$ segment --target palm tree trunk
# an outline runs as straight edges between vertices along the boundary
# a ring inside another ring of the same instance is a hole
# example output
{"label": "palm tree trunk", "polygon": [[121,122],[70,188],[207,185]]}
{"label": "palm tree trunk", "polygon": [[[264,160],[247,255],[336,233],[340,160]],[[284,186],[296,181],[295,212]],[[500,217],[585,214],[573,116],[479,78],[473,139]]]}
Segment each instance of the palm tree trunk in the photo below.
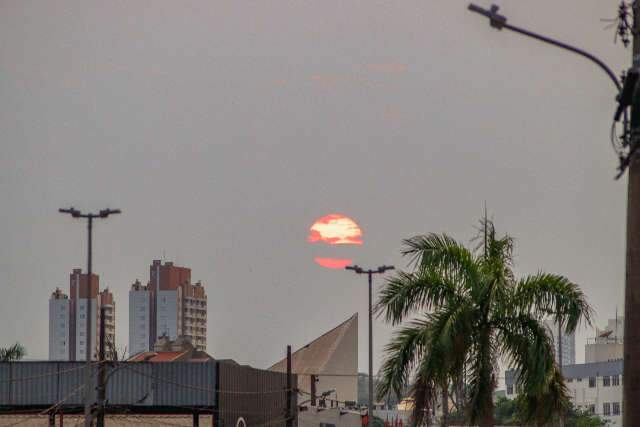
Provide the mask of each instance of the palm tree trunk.
{"label": "palm tree trunk", "polygon": [[448,386],[445,384],[442,388],[442,412],[441,427],[447,427],[448,425],[449,411],[449,399]]}

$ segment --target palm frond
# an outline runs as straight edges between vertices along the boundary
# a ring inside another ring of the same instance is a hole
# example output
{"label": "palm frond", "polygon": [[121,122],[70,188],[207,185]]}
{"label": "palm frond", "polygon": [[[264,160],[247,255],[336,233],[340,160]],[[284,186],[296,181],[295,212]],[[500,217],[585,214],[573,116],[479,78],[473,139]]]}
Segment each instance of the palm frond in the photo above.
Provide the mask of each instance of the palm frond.
{"label": "palm frond", "polygon": [[412,312],[418,310],[426,311],[447,302],[460,301],[461,297],[457,294],[456,283],[445,275],[435,271],[427,270],[415,273],[399,272],[387,280],[385,287],[381,290],[379,298],[374,311],[385,316],[385,320],[395,325],[400,323]]}
{"label": "palm frond", "polygon": [[430,374],[431,369],[426,365],[424,368],[419,370],[411,390],[411,394],[414,400],[414,405],[412,415],[415,426],[430,425],[430,421],[432,409],[435,407],[436,399],[436,384],[433,378]]}
{"label": "palm frond", "polygon": [[404,246],[401,251],[402,255],[410,257],[410,265],[419,269],[429,268],[433,270],[441,270],[453,272],[459,272],[461,278],[465,278],[471,281],[476,278],[478,271],[478,265],[477,260],[471,251],[451,237],[445,234],[439,234],[431,233],[426,235],[419,235],[403,241]]}
{"label": "palm frond", "polygon": [[399,396],[401,395],[402,391],[408,384],[412,373],[416,365],[424,355],[429,334],[429,322],[426,318],[410,322],[410,324],[398,330],[394,335],[389,343],[385,347],[385,357],[380,370],[377,391],[378,396],[385,396],[392,392]]}
{"label": "palm frond", "polygon": [[563,276],[541,272],[535,275],[526,277],[517,283],[513,297],[513,304],[523,313],[530,313],[536,316],[551,315],[555,320],[563,325],[568,333],[573,332],[582,320],[590,326],[593,312],[582,290],[576,285]]}

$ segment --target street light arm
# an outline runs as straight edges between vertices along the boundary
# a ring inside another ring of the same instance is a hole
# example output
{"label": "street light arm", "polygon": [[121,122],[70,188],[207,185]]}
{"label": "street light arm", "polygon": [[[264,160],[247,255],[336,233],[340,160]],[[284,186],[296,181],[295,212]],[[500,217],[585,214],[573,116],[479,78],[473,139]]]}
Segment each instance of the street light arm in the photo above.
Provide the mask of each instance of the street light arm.
{"label": "street light arm", "polygon": [[492,27],[499,29],[505,28],[512,31],[572,52],[588,59],[600,67],[610,78],[618,90],[621,91],[621,85],[618,79],[611,69],[601,60],[595,56],[581,49],[565,43],[527,30],[507,23],[507,18],[497,13],[499,7],[493,4],[491,9],[485,9],[474,4],[469,4],[468,9],[473,12],[489,18]]}

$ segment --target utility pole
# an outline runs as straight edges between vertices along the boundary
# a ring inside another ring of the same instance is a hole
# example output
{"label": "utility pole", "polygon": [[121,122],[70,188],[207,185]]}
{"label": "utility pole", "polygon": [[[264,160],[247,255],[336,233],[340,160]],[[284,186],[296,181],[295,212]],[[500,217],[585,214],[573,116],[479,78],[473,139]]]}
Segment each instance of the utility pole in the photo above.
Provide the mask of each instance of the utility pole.
{"label": "utility pole", "polygon": [[[640,101],[638,97],[638,87],[636,86],[635,94],[631,109],[631,141],[632,145],[628,168],[627,230],[625,303],[624,320],[625,329],[624,340],[623,383],[623,427],[635,427],[640,425],[640,407],[637,403],[640,399],[640,162],[637,155],[633,154],[638,142],[640,123]],[[640,66],[640,19],[638,5],[635,1],[632,10],[633,20],[632,69],[638,70]]]}
{"label": "utility pole", "polygon": [[106,336],[105,331],[105,324],[106,308],[101,305],[100,310],[100,314],[99,355],[98,359],[100,363],[98,368],[98,372],[97,409],[97,427],[104,427],[105,410],[106,388],[105,343]]}
{"label": "utility pole", "polygon": [[292,399],[292,364],[291,345],[287,345],[286,376],[287,389],[286,394],[287,401],[286,408],[286,427],[293,427],[293,422]]}
{"label": "utility pole", "polygon": [[92,238],[93,220],[97,218],[106,218],[112,214],[120,214],[121,210],[104,209],[97,213],[83,213],[72,207],[68,209],[59,209],[60,213],[70,214],[74,218],[87,218],[88,239],[87,260],[87,298],[85,343],[86,355],[85,380],[84,383],[85,399],[84,404],[84,419],[85,427],[91,427],[93,423],[93,417],[91,409],[93,403],[92,394],[92,368],[91,364],[92,352],[93,347],[91,342],[92,332],[92,309],[91,305],[92,301]]}
{"label": "utility pole", "polygon": [[373,323],[372,316],[373,318],[372,275],[375,274],[383,274],[389,270],[393,270],[394,266],[381,266],[374,270],[370,268],[366,270],[356,265],[351,266],[346,266],[345,269],[354,271],[357,274],[368,274],[368,278],[369,316],[369,378],[368,386],[369,390],[368,403],[368,414],[367,412],[368,427],[373,427],[373,399],[374,395],[373,386]]}
{"label": "utility pole", "polygon": [[562,348],[562,323],[558,321],[558,327],[557,331],[558,337],[558,365],[561,375],[563,370],[562,365],[563,367]]}

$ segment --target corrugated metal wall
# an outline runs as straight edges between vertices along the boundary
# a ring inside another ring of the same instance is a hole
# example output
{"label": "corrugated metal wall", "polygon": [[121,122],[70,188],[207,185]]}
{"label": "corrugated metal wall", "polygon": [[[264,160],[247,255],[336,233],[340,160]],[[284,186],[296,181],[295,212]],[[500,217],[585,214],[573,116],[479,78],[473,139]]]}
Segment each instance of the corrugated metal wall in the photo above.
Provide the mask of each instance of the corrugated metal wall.
{"label": "corrugated metal wall", "polygon": [[[218,363],[218,427],[240,427],[239,422],[240,418],[244,419],[245,425],[250,427],[273,426],[284,426],[286,422],[287,392],[286,374],[275,372],[260,370],[245,366],[240,366],[228,363]],[[291,410],[295,426],[297,417],[297,393],[292,392]],[[295,374],[292,379],[292,384],[294,388],[297,380]]]}
{"label": "corrugated metal wall", "polygon": [[[215,403],[216,362],[199,363],[179,362],[165,363],[121,362],[106,367],[107,389],[107,401],[109,405],[162,406],[204,406],[213,407]],[[81,362],[17,362],[15,363],[0,363],[0,406],[49,406],[59,402],[66,406],[80,406],[84,400],[84,386],[85,364]],[[92,393],[95,395],[97,365],[94,364]]]}
{"label": "corrugated metal wall", "polygon": [[[123,362],[107,365],[107,411],[125,410],[134,414],[136,410],[167,413],[191,411],[216,414],[219,427],[236,427],[238,420],[243,418],[247,427],[285,426],[287,405],[286,374],[255,369],[250,367],[212,361],[204,363],[178,362],[157,363],[141,362]],[[11,363],[0,363],[0,412],[29,407],[45,408],[61,402],[61,408],[81,407],[84,397],[83,389],[85,369],[84,362],[15,362]],[[297,394],[292,392],[291,408],[295,426],[297,403]],[[95,384],[97,366],[94,366],[93,379]],[[294,388],[297,380],[294,375],[291,382]]]}

